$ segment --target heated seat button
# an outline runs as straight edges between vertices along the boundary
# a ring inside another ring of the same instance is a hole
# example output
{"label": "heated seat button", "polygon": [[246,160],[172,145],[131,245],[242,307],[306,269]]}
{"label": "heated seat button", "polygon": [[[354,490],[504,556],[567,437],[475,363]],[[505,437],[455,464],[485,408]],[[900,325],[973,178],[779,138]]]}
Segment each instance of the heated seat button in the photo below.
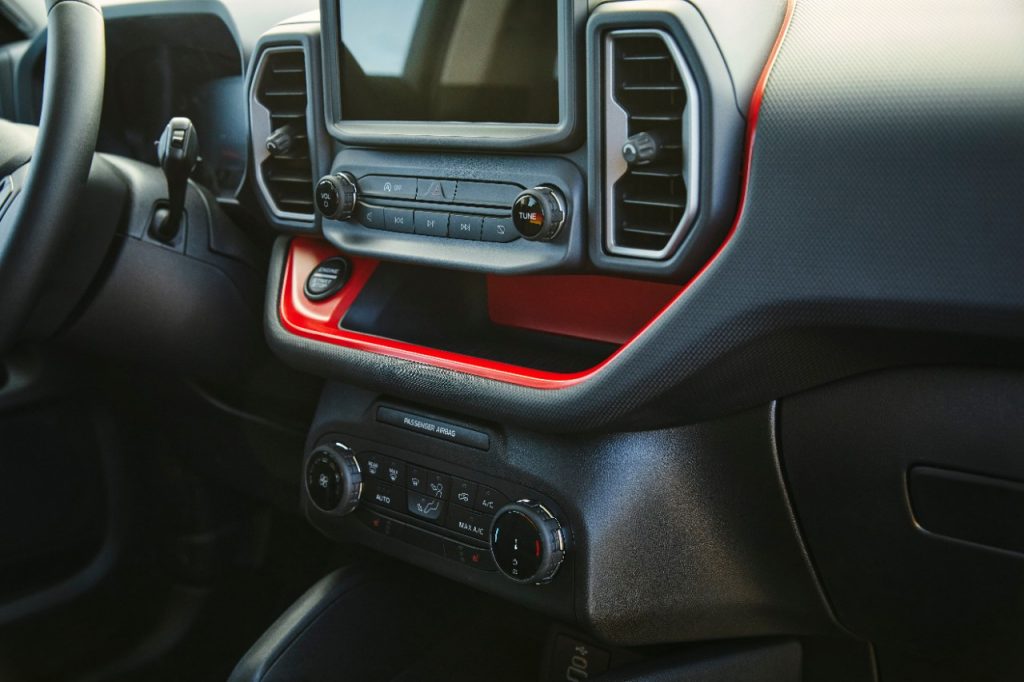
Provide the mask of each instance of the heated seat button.
{"label": "heated seat button", "polygon": [[462,564],[486,571],[496,571],[496,567],[488,550],[483,550],[456,542],[446,540],[444,549],[446,557]]}
{"label": "heated seat button", "polygon": [[491,514],[508,502],[508,498],[495,490],[481,485],[479,488],[475,505],[476,510]]}
{"label": "heated seat button", "polygon": [[384,210],[384,229],[390,231],[410,234],[414,232],[414,214],[413,210],[388,208]]}
{"label": "heated seat button", "polygon": [[477,490],[477,484],[466,480],[453,477],[452,481],[453,499],[456,504],[467,507],[472,508],[476,502]]}
{"label": "heated seat button", "polygon": [[414,222],[416,234],[439,237],[446,237],[448,233],[449,217],[447,213],[441,213],[416,210],[415,215]]}
{"label": "heated seat button", "polygon": [[360,508],[356,513],[356,517],[359,519],[372,530],[386,536],[401,539],[404,528],[401,524],[387,517],[370,510]]}
{"label": "heated seat button", "polygon": [[359,191],[366,196],[373,196],[397,199],[414,199],[416,195],[417,183],[416,179],[405,177],[394,177],[374,175],[368,175],[358,180]]}
{"label": "heated seat button", "polygon": [[312,301],[321,301],[337,294],[343,287],[346,282],[349,271],[349,264],[343,257],[332,257],[320,263],[310,274],[305,283],[304,292],[307,298]]}
{"label": "heated seat button", "polygon": [[368,489],[362,498],[369,503],[378,506],[396,511],[404,511],[404,502],[405,492],[402,488],[390,485],[377,481],[371,481],[368,486]]}
{"label": "heated seat button", "polygon": [[410,491],[408,495],[407,511],[416,517],[437,523],[442,518],[446,504],[441,500],[437,498]]}
{"label": "heated seat button", "polygon": [[453,505],[450,511],[447,525],[450,529],[484,542],[488,541],[490,529],[491,516],[472,512]]}
{"label": "heated seat button", "polygon": [[469,240],[481,240],[482,218],[479,216],[457,215],[451,215],[449,221],[449,226],[448,233],[450,237]]}

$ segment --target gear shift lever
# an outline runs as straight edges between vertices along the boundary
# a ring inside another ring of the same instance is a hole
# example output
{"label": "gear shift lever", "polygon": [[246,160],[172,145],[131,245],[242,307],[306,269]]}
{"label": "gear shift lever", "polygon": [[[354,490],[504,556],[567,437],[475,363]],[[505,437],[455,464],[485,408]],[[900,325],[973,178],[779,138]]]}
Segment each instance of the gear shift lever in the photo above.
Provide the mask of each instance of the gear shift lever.
{"label": "gear shift lever", "polygon": [[198,160],[198,137],[194,126],[190,119],[183,117],[175,117],[168,123],[158,142],[158,160],[167,180],[168,190],[168,209],[156,211],[151,229],[152,234],[162,241],[169,242],[178,234],[184,211],[188,179]]}

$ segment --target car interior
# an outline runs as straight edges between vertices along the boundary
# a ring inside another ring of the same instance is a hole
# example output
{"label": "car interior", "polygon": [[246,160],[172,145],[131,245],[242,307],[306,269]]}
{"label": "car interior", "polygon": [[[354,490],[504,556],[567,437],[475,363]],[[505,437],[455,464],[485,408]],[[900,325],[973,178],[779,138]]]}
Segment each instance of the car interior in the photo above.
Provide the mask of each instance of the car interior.
{"label": "car interior", "polygon": [[432,682],[669,682],[1007,682],[1024,679],[1024,4],[1008,0],[0,0],[0,682]]}

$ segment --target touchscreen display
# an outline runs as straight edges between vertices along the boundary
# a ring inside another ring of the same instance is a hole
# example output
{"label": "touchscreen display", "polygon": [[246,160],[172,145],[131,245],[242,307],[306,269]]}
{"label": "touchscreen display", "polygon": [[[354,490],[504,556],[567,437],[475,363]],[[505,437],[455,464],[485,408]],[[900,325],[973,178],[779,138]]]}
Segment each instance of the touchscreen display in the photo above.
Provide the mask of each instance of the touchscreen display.
{"label": "touchscreen display", "polygon": [[558,122],[558,0],[339,0],[342,44],[342,118],[346,120],[554,124]]}

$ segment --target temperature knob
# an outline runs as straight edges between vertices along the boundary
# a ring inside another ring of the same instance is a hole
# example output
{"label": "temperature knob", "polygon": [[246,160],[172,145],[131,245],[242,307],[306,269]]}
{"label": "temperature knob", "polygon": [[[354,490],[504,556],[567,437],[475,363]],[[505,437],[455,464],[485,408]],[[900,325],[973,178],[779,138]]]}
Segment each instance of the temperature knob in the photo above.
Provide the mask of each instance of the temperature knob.
{"label": "temperature knob", "polygon": [[315,506],[321,511],[338,516],[350,513],[358,504],[362,489],[362,472],[352,451],[341,442],[319,445],[307,460],[305,480],[306,491]]}
{"label": "temperature knob", "polygon": [[497,512],[492,522],[490,535],[491,551],[496,564],[506,576],[516,582],[540,584],[551,580],[557,572],[565,556],[568,540],[565,528],[549,510],[539,503],[527,499],[505,505]]}

